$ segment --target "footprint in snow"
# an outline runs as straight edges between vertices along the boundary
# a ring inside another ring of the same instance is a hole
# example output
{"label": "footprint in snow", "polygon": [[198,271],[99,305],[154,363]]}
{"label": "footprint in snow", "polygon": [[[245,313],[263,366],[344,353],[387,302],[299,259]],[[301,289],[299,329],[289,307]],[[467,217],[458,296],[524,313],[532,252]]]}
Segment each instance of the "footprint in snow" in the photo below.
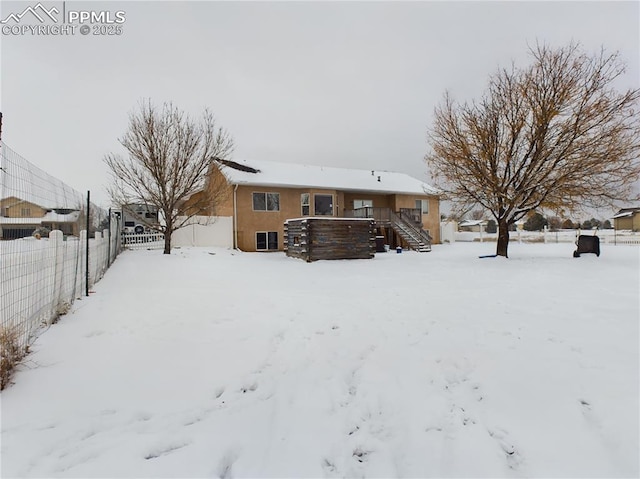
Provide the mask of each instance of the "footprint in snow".
{"label": "footprint in snow", "polygon": [[137,412],[135,416],[135,420],[139,422],[145,422],[149,421],[152,417],[152,415],[148,413],[144,412]]}
{"label": "footprint in snow", "polygon": [[244,386],[240,389],[240,392],[244,394],[250,392],[256,391],[258,387],[258,384],[254,382],[254,383],[249,384]]}
{"label": "footprint in snow", "polygon": [[355,427],[351,428],[352,429],[348,432],[348,436],[351,436],[360,430],[360,427],[356,425]]}
{"label": "footprint in snow", "polygon": [[87,333],[84,337],[87,338],[89,338],[102,335],[106,333],[105,332],[101,330],[98,330]]}
{"label": "footprint in snow", "polygon": [[144,456],[145,460],[155,459],[169,454],[175,451],[186,447],[190,443],[180,443],[176,444],[159,447],[153,449],[148,453]]}
{"label": "footprint in snow", "polygon": [[602,429],[602,425],[593,411],[591,403],[584,399],[579,399],[579,402],[582,409],[582,413],[584,417],[591,426],[597,429]]}
{"label": "footprint in snow", "polygon": [[494,439],[504,453],[507,465],[510,469],[515,470],[519,468],[523,461],[523,458],[519,451],[511,439],[507,431],[499,428],[487,430],[488,434]]}
{"label": "footprint in snow", "polygon": [[325,472],[325,474],[329,474],[333,475],[337,472],[337,468],[335,464],[330,460],[326,458],[323,458],[321,465],[322,468]]}
{"label": "footprint in snow", "polygon": [[238,456],[237,452],[233,451],[228,451],[221,459],[217,467],[216,472],[217,477],[221,479],[228,479],[232,478],[232,468],[234,464],[237,460]]}
{"label": "footprint in snow", "polygon": [[472,390],[473,394],[475,397],[476,401],[481,402],[484,398],[483,393],[482,395],[481,389],[479,384],[473,384],[472,386]]}
{"label": "footprint in snow", "polygon": [[196,413],[185,417],[183,424],[185,426],[190,426],[197,423],[203,421],[206,416],[207,412],[206,410],[199,413]]}
{"label": "footprint in snow", "polygon": [[360,448],[356,448],[353,452],[352,455],[359,463],[363,463],[367,458],[369,451],[366,451]]}

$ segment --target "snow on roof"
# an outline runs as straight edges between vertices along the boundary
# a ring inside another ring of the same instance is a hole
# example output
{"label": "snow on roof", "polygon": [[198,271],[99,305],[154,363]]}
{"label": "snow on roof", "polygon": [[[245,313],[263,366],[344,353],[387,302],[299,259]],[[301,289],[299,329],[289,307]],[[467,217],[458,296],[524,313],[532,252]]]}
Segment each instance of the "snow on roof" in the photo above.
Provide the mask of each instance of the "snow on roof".
{"label": "snow on roof", "polygon": [[15,225],[25,225],[42,224],[43,222],[64,223],[73,223],[78,221],[80,212],[74,211],[68,214],[59,214],[51,211],[46,213],[43,217],[39,217],[35,218],[31,217],[0,217],[0,224]]}
{"label": "snow on roof", "polygon": [[461,227],[466,227],[473,226],[486,225],[488,221],[484,220],[466,220],[459,223],[460,228]]}
{"label": "snow on roof", "polygon": [[640,212],[640,207],[631,207],[627,208],[623,208],[618,211],[612,218],[613,219],[624,217],[632,216],[636,213]]}
{"label": "snow on roof", "polygon": [[73,211],[69,213],[65,214],[61,214],[51,211],[46,213],[42,220],[48,222],[74,222],[78,221],[80,215],[80,211]]}
{"label": "snow on roof", "polygon": [[626,211],[626,212],[615,214],[617,215],[612,216],[612,219],[614,219],[626,217],[630,217],[634,215],[634,211]]}
{"label": "snow on roof", "polygon": [[[282,187],[298,187],[332,189],[348,191],[362,191],[380,193],[387,193],[433,195],[440,194],[437,189],[415,178],[403,173],[373,170],[363,170],[306,165],[266,161],[262,160],[256,161],[248,161],[228,162],[224,163],[221,169],[231,184]],[[249,170],[258,170],[255,173]]]}

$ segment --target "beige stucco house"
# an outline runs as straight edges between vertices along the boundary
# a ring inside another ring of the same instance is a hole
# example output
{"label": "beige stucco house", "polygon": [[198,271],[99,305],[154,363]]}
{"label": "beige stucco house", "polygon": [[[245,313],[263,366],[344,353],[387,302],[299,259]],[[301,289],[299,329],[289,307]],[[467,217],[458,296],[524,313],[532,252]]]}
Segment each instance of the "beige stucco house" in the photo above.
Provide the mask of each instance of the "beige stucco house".
{"label": "beige stucco house", "polygon": [[[439,243],[439,198],[437,190],[421,181],[403,173],[315,166],[263,161],[219,161],[210,174],[219,178],[210,182],[219,186],[221,177],[226,185],[227,194],[220,198],[214,213],[216,217],[233,218],[228,222],[221,221],[220,225],[232,225],[233,246],[245,251],[283,251],[284,225],[286,220],[309,216],[330,217],[370,217],[375,219],[378,227],[377,234],[385,237],[385,242],[393,247],[397,245],[418,249],[421,235],[426,239],[428,234],[432,243]],[[197,193],[191,201],[197,201]],[[189,208],[189,201],[184,207]]]}

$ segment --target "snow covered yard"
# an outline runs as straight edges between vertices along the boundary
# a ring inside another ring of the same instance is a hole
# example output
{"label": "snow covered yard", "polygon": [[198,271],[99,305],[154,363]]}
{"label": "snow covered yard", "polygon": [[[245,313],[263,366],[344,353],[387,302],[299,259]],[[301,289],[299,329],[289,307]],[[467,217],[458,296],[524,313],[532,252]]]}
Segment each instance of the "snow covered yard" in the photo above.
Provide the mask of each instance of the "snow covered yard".
{"label": "snow covered yard", "polygon": [[495,244],[461,243],[435,247],[432,253],[379,254],[372,260],[306,263],[277,254],[244,253],[207,249],[182,249],[167,257],[159,251],[124,252],[95,287],[92,297],[75,303],[73,311],[39,337],[13,385],[2,393],[2,477],[637,477],[639,473],[639,247],[603,245],[602,255],[573,258],[571,244],[511,244],[510,259],[478,259],[478,255],[494,253]]}

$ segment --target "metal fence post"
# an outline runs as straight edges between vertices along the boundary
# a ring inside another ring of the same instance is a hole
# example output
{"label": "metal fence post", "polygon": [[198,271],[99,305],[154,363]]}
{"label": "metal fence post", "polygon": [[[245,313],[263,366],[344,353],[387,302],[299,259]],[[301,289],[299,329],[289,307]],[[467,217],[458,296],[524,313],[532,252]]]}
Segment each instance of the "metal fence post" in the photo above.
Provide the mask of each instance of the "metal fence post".
{"label": "metal fence post", "polygon": [[85,279],[85,294],[88,298],[89,294],[89,247],[90,215],[90,191],[87,191],[87,200],[86,223],[86,251],[85,260],[86,264]]}
{"label": "metal fence post", "polygon": [[108,213],[108,241],[107,266],[108,268],[111,264],[111,242],[112,238],[111,233],[112,227],[111,222],[112,224],[112,217],[111,208],[109,208]]}

